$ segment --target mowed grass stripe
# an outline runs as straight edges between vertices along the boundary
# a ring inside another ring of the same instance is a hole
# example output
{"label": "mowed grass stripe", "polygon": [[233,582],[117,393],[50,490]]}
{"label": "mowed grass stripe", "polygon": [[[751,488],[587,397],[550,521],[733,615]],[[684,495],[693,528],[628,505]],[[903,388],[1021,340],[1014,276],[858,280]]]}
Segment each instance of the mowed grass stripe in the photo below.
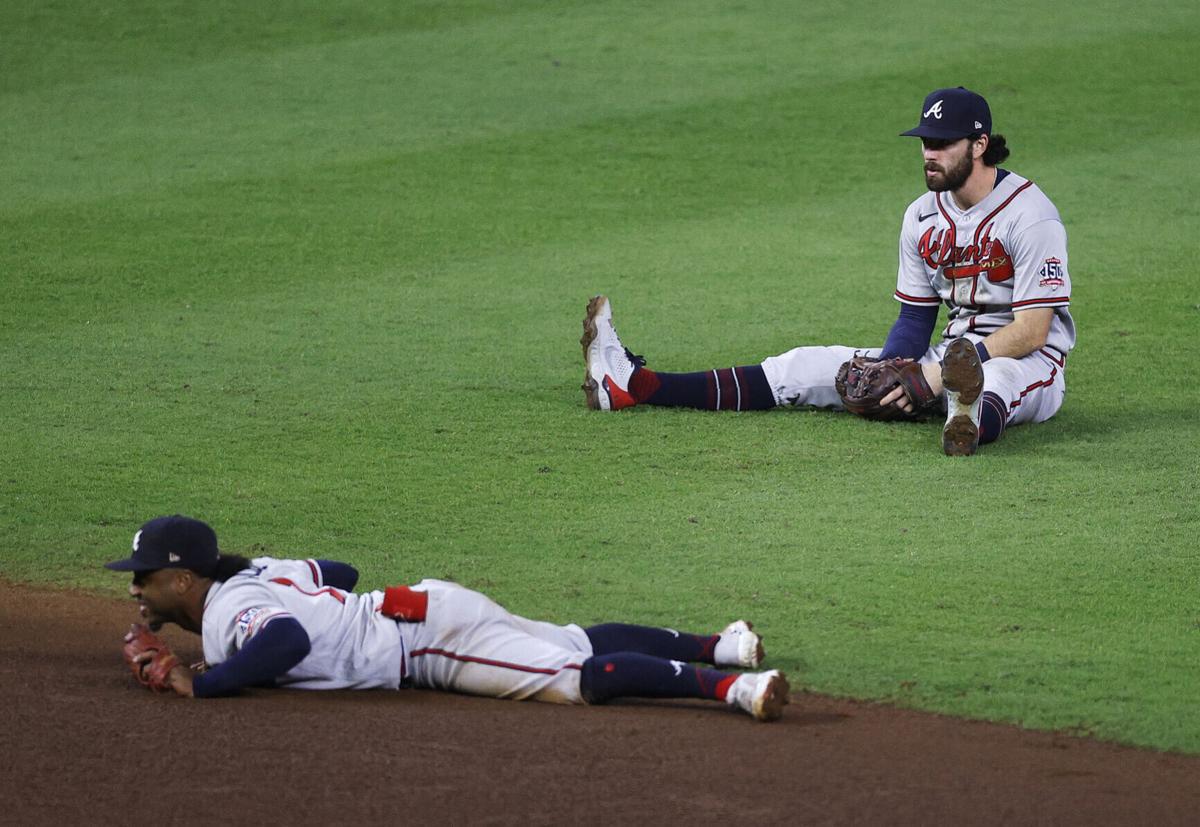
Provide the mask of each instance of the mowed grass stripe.
{"label": "mowed grass stripe", "polygon": [[[474,228],[509,247],[624,220],[640,223],[704,209],[729,209],[773,199],[805,199],[808,204],[841,206],[829,198],[854,197],[869,176],[842,181],[844,166],[815,164],[796,138],[807,122],[830,123],[836,113],[821,101],[859,96],[855,87],[834,86],[803,93],[809,110],[796,113],[796,93],[792,90],[722,106],[673,109],[645,122],[624,118],[574,130],[543,132],[438,152],[395,153],[361,163],[319,165],[274,178],[252,178],[114,201],[100,216],[83,206],[65,211],[35,211],[14,228],[20,251],[46,255],[25,281],[35,299],[49,281],[81,281],[62,259],[76,246],[92,272],[105,262],[104,251],[83,244],[90,233],[110,240],[127,228],[147,235],[146,250],[177,243],[207,279],[222,273],[219,261],[195,253],[217,239],[241,242],[234,260],[253,266],[255,255],[247,260],[242,249],[253,248],[255,253],[295,250],[308,257],[318,250],[332,250],[342,265],[351,260],[335,236],[354,233],[356,253],[378,255],[390,245],[408,242],[392,260],[420,263],[422,253],[469,252],[480,242],[450,234]],[[901,171],[916,162],[895,163],[891,154],[880,158],[890,190],[902,201],[912,195],[912,176]],[[894,208],[890,198],[868,199],[869,231],[894,225]],[[859,136],[839,145],[853,156],[877,152],[877,139]],[[131,264],[127,249],[118,246],[109,258],[115,264]],[[1065,169],[1087,144],[1082,141],[1072,154],[1055,159]],[[72,230],[37,243],[37,236],[65,226]],[[1039,133],[1022,150],[1038,158]],[[1121,148],[1105,143],[1105,162]],[[25,267],[6,267],[6,275],[20,276]],[[706,197],[713,190],[724,196],[717,204]],[[1070,207],[1070,190],[1060,195],[1053,195]],[[238,284],[256,283],[242,271]],[[862,87],[878,87],[880,80],[871,77]],[[327,222],[329,235],[311,231]],[[853,212],[857,223],[863,220],[862,207]],[[297,237],[297,217],[306,233]],[[1039,178],[1040,166],[1026,173]],[[178,276],[170,284],[187,285]]]}
{"label": "mowed grass stripe", "polygon": [[[488,17],[441,31],[390,33],[230,57],[140,75],[107,77],[57,90],[8,95],[0,137],[7,146],[7,203],[144,189],[164,181],[188,181],[258,171],[285,158],[307,164],[418,144],[433,146],[594,117],[596,113],[638,113],[683,100],[737,98],[756,90],[822,83],[900,67],[911,83],[925,75],[916,52],[904,50],[892,31],[885,36],[842,15],[779,16],[779,28],[763,28],[763,18],[730,12],[669,18],[656,8],[642,8],[614,30],[604,12],[534,13]],[[1025,53],[1037,64],[1059,59],[1076,45],[1062,32],[1053,34],[1054,51],[1029,38],[1011,53],[1016,67]],[[957,63],[952,49],[943,56],[939,71],[986,83],[976,67],[975,52],[964,46]],[[1079,45],[1103,49],[1102,31],[1088,29]],[[863,49],[863,36],[888,42],[878,50]],[[924,31],[909,21],[900,31],[915,39]],[[646,61],[658,49],[664,59]],[[867,99],[866,111],[879,109]]]}
{"label": "mowed grass stripe", "polygon": [[[10,118],[0,135],[13,146],[11,199],[140,188],[149,182],[260,170],[282,159],[306,164],[415,145],[431,147],[588,119],[614,112],[635,113],[689,99],[740,95],[763,86],[758,54],[721,43],[721,49],[688,51],[669,48],[668,36],[685,39],[719,25],[694,13],[676,20],[644,8],[615,31],[606,17],[590,13],[542,13],[454,26],[447,31],[375,35],[331,44],[305,45],[266,55],[256,53],[139,76],[118,76],[50,93],[9,96]],[[100,159],[120,167],[98,181],[70,174],[79,167]],[[30,180],[20,175],[48,157],[84,162],[53,167]],[[752,21],[729,16],[728,25],[741,36],[758,33]],[[796,81],[796,71],[770,75],[772,86]],[[671,58],[646,62],[657,40]],[[58,182],[46,172],[69,176]]]}
{"label": "mowed grass stripe", "polygon": [[[345,0],[334,7],[310,0],[285,0],[267,5],[239,3],[234,0],[214,0],[201,6],[180,1],[119,0],[100,6],[79,0],[49,4],[28,0],[14,0],[6,4],[4,48],[0,53],[0,95],[92,82],[99,76],[128,77],[159,75],[167,71],[253,55],[262,58],[287,50],[377,36],[382,32],[405,33],[459,29],[478,21],[493,26],[502,18],[544,8],[541,0],[457,0],[452,5],[436,0],[413,0],[400,4],[363,0]],[[561,12],[570,10],[566,0],[555,4]]]}

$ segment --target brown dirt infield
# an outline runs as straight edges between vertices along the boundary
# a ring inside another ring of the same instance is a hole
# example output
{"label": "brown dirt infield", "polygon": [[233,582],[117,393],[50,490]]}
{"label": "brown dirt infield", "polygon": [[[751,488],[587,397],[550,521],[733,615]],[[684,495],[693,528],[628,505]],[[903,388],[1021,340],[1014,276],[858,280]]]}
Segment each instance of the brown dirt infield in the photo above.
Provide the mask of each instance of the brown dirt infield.
{"label": "brown dirt infield", "polygon": [[[713,704],[632,702],[600,707],[569,707],[488,700],[424,691],[314,693],[261,690],[238,698],[200,701],[153,695],[136,684],[120,661],[120,637],[134,617],[132,603],[0,582],[0,793],[0,824],[144,823],[303,824],[378,823],[590,824],[716,821],[805,824],[1194,824],[1200,812],[1200,757],[1167,754],[797,692],[780,723],[763,724]],[[198,639],[173,629],[166,633],[181,655],[197,655]]]}

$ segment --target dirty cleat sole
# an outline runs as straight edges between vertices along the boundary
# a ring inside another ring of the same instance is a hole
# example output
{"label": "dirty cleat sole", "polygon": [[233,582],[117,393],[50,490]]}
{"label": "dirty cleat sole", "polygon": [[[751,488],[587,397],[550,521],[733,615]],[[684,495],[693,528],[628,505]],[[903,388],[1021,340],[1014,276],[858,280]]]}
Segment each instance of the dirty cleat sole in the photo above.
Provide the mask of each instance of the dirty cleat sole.
{"label": "dirty cleat sole", "polygon": [[611,319],[611,308],[607,297],[599,295],[594,297],[589,301],[583,321],[583,333],[580,340],[585,362],[585,375],[584,382],[581,388],[585,394],[585,400],[587,407],[593,410],[602,410],[606,409],[601,403],[599,382],[591,374],[591,361],[589,357],[589,349],[598,334],[596,322],[598,317]]}
{"label": "dirty cleat sole", "polygon": [[970,456],[977,450],[979,435],[977,425],[967,415],[959,415],[950,419],[946,424],[943,431],[943,450],[946,456]]}
{"label": "dirty cleat sole", "polygon": [[959,338],[949,344],[942,362],[942,379],[947,399],[947,420],[943,432],[943,452],[949,456],[968,456],[975,453],[979,441],[978,424],[980,419],[984,374],[975,344],[965,338]]}
{"label": "dirty cleat sole", "polygon": [[783,707],[789,703],[789,693],[790,689],[787,679],[782,673],[775,672],[767,678],[766,685],[754,700],[751,713],[756,721],[771,721],[778,720],[782,715]]}

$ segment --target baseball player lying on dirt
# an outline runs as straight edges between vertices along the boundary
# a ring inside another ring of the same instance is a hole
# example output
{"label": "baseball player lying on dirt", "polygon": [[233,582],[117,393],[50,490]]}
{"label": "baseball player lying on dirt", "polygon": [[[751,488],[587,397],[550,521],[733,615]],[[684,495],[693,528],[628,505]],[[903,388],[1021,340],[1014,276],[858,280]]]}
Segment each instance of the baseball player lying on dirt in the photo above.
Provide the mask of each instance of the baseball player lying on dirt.
{"label": "baseball player lying on dirt", "polygon": [[[997,166],[1010,154],[1002,135],[993,135],[990,108],[982,96],[961,87],[936,90],[926,97],[919,125],[903,134],[922,139],[925,180],[929,191],[910,204],[902,222],[896,296],[902,307],[882,349],[844,347],[799,347],[755,365],[681,374],[651,372],[616,336],[609,299],[598,295],[589,303],[584,321],[585,397],[589,408],[611,411],[642,404],[721,410],[759,410],[785,405],[844,409],[871,419],[918,419],[945,406],[943,449],[947,455],[972,455],[980,444],[997,440],[1008,425],[1047,420],[1059,410],[1065,393],[1065,362],[1077,338],[1071,315],[1066,233],[1055,207],[1034,183]],[[941,303],[950,311],[941,342],[929,346]]]}
{"label": "baseball player lying on dirt", "polygon": [[[132,556],[105,565],[109,569],[134,573],[130,591],[146,624],[134,624],[125,640],[124,657],[138,681],[157,691],[200,698],[233,694],[246,687],[273,686],[307,689],[431,688],[497,698],[595,704],[621,697],[700,698],[723,702],[763,722],[778,719],[789,697],[786,677],[778,671],[732,673],[687,663],[754,669],[764,657],[761,638],[746,621],[735,621],[715,635],[686,634],[666,629],[611,623],[586,628],[533,621],[511,614],[484,595],[450,582],[428,579],[413,585],[355,594],[358,572],[348,564],[325,560],[248,559],[219,553],[215,531],[199,520],[177,515],[151,519],[134,535]],[[167,622],[201,635],[206,668],[197,671],[182,665],[154,632]]]}

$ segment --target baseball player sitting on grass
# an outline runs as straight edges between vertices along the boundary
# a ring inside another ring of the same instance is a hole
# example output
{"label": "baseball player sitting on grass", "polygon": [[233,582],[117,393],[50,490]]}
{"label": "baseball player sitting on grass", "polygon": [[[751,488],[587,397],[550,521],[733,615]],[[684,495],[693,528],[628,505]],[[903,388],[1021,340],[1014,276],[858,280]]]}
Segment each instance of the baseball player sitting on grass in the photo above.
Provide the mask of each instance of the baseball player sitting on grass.
{"label": "baseball player sitting on grass", "polygon": [[[896,295],[901,309],[882,349],[843,347],[799,347],[755,365],[680,374],[653,372],[621,342],[613,326],[610,302],[602,295],[591,300],[584,320],[585,396],[589,408],[612,411],[642,404],[721,410],[767,409],[782,405],[842,408],[872,419],[920,418],[945,404],[944,453],[970,456],[980,444],[997,440],[1008,425],[1044,421],[1057,413],[1065,393],[1065,363],[1077,337],[1068,307],[1071,289],[1065,230],[1054,205],[1033,182],[997,166],[1010,154],[1003,136],[992,134],[991,110],[983,97],[962,87],[935,90],[925,98],[919,125],[901,134],[921,138],[927,192],[909,205],[902,222]],[[942,303],[948,308],[948,321],[939,344],[929,345]]]}
{"label": "baseball player sitting on grass", "polygon": [[[124,658],[139,681],[157,691],[199,698],[233,694],[246,687],[273,686],[307,689],[431,688],[498,698],[566,703],[602,703],[618,697],[699,698],[722,701],[762,721],[778,719],[788,699],[788,682],[778,670],[732,673],[688,663],[756,669],[764,656],[760,636],[740,619],[714,635],[687,634],[665,629],[610,623],[585,628],[529,620],[510,613],[484,595],[450,582],[428,579],[413,585],[355,594],[358,572],[348,564],[326,560],[251,559],[219,553],[216,535],[206,523],[177,515],[151,519],[134,535],[132,556],[105,565],[109,569],[134,573],[130,591],[146,624],[134,624],[125,639]],[[206,668],[198,672],[181,664],[154,632],[167,622],[201,635]]]}

